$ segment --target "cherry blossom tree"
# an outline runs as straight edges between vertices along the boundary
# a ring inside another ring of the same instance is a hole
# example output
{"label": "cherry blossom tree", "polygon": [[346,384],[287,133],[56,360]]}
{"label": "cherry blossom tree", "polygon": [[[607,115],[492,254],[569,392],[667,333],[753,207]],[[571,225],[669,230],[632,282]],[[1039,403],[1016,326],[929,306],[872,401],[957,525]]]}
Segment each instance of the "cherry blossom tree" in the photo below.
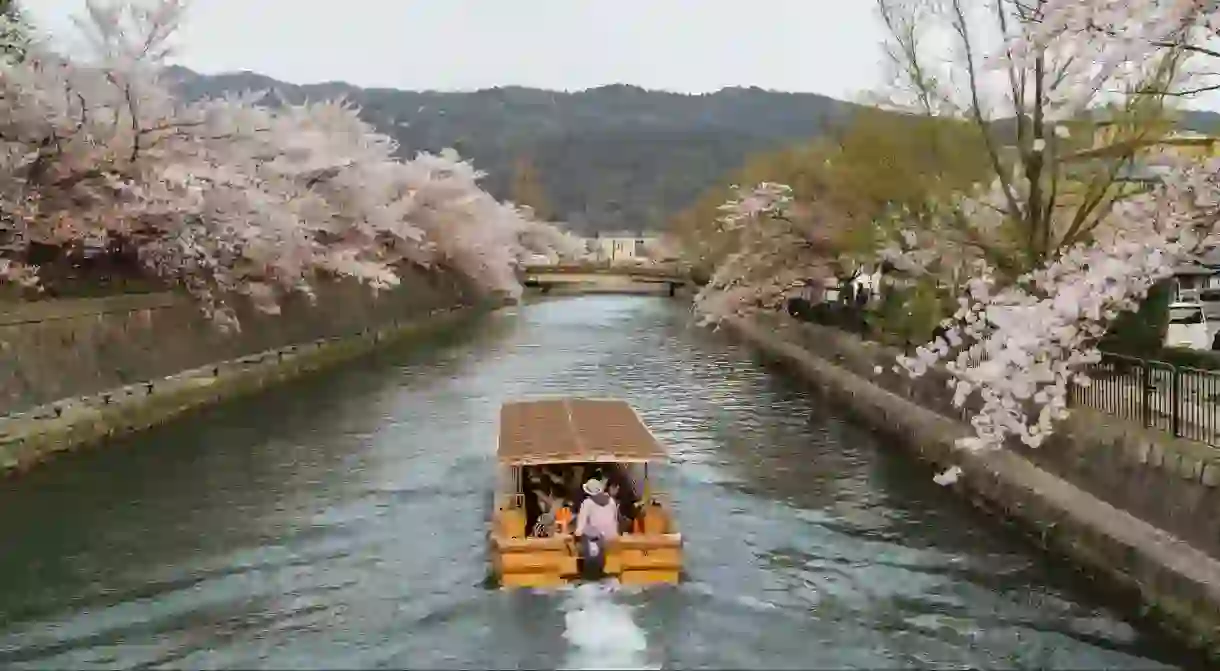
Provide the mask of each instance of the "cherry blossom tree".
{"label": "cherry blossom tree", "polygon": [[220,324],[236,324],[229,296],[244,294],[260,309],[275,313],[285,292],[312,294],[311,287],[326,277],[353,277],[377,290],[397,285],[400,264],[408,263],[460,272],[488,292],[520,293],[514,270],[528,245],[545,246],[563,238],[538,234],[547,227],[511,205],[500,203],[477,185],[481,174],[450,150],[400,161],[398,144],[362,120],[358,109],[341,101],[267,107],[258,93],[185,104],[160,78],[187,5],[181,0],[162,0],[149,4],[94,1],[77,23],[87,51],[78,61],[63,57],[47,44],[31,44],[23,59],[0,64],[0,279],[34,285],[39,271],[30,261],[33,248],[50,249],[67,258],[127,253],[146,271],[184,286]]}
{"label": "cherry blossom tree", "polygon": [[[1220,57],[1216,44],[1220,39],[1220,2],[1209,0],[1084,0],[1078,1],[1044,0],[1039,7],[1039,21],[1031,28],[1030,39],[1014,46],[1013,52],[1026,57],[1063,35],[1088,36],[1103,63],[1146,63],[1153,51],[1172,52],[1190,59],[1190,66],[1179,86],[1153,89],[1149,92],[1181,98],[1186,98],[1220,89],[1215,60]],[[1128,73],[1139,73],[1137,68]]]}
{"label": "cherry blossom tree", "polygon": [[[885,46],[893,74],[892,105],[910,113],[958,118],[976,125],[981,130],[990,164],[989,176],[980,175],[981,189],[940,205],[934,228],[943,255],[949,238],[964,257],[982,257],[1008,281],[1051,260],[1059,251],[1089,240],[1116,204],[1131,194],[1131,186],[1120,178],[1136,169],[1141,148],[1164,133],[1163,95],[1158,94],[1182,77],[1182,51],[1174,49],[1158,51],[1109,48],[1107,40],[1091,40],[1079,30],[1047,30],[1047,0],[991,0],[980,4],[963,1],[877,0],[880,16],[889,33]],[[1109,125],[1111,151],[1078,156],[1080,148],[1088,147],[1098,115]],[[1086,137],[1073,137],[1082,128]]]}
{"label": "cherry blossom tree", "polygon": [[0,0],[0,59],[9,60],[18,60],[23,57],[30,41],[29,28],[20,8],[15,0]]}
{"label": "cherry blossom tree", "polygon": [[764,182],[751,189],[732,188],[738,195],[720,207],[721,215],[716,221],[721,233],[731,239],[730,252],[716,267],[709,281],[695,297],[695,309],[701,316],[701,323],[712,324],[729,317],[740,317],[759,309],[777,309],[790,291],[811,281],[822,281],[839,276],[850,261],[841,255],[838,240],[844,229],[849,228],[845,215],[820,203],[794,200],[791,187],[781,184]]}
{"label": "cherry blossom tree", "polygon": [[[883,250],[883,256],[917,273],[949,255],[969,261],[974,273],[944,334],[899,363],[915,377],[941,361],[954,379],[956,404],[962,405],[974,394],[982,401],[971,421],[976,435],[961,444],[972,449],[1001,447],[1011,436],[1031,447],[1039,447],[1066,413],[1071,384],[1088,385],[1085,365],[1098,359],[1097,343],[1118,314],[1135,309],[1153,285],[1171,275],[1173,266],[1206,246],[1216,223],[1214,169],[1220,165],[1194,164],[1154,147],[1163,126],[1146,123],[1159,112],[1165,94],[1179,84],[1189,52],[1182,47],[1186,27],[1199,17],[1200,2],[1153,2],[1141,32],[1116,33],[1115,11],[1094,13],[1091,21],[1063,2],[992,3],[1000,30],[997,52],[989,57],[1011,84],[1008,102],[1017,119],[1016,146],[1009,164],[992,151],[996,178],[987,194],[964,196],[949,210],[961,235],[930,239],[907,229],[902,243]],[[1071,164],[1055,148],[1070,135],[1068,121],[1088,117],[1101,104],[1123,121],[1109,139],[1104,163],[1083,177],[1067,173]],[[951,24],[966,58],[968,110],[978,123],[985,123],[966,12],[957,0],[950,0]],[[1166,178],[1151,188],[1132,189],[1115,177],[1135,164],[1138,157]],[[1078,196],[1065,204],[1056,198],[1075,177]],[[1009,249],[986,242],[995,239],[1010,241]]]}
{"label": "cherry blossom tree", "polygon": [[[936,69],[941,61],[922,57],[918,19],[927,15],[895,12],[895,4],[882,2],[883,15],[895,36],[890,49],[911,85],[909,103],[927,114],[966,116],[983,127],[992,124],[981,83],[985,61],[997,67],[1010,87],[1007,103],[1016,120],[1015,145],[1005,153],[997,143],[990,150],[995,178],[985,188],[955,195],[916,217],[905,211],[894,212],[897,235],[878,255],[909,275],[954,273],[965,281],[957,312],[944,323],[945,332],[897,363],[916,377],[938,365],[949,371],[957,405],[979,400],[971,421],[975,434],[959,444],[965,449],[995,449],[1014,439],[1036,448],[1066,415],[1071,384],[1088,385],[1087,365],[1099,359],[1098,341],[1119,314],[1136,308],[1152,286],[1170,276],[1174,266],[1216,243],[1220,208],[1220,159],[1193,161],[1161,148],[1141,115],[1155,113],[1164,96],[1180,91],[1182,67],[1195,55],[1209,56],[1198,40],[1214,33],[1216,11],[1212,3],[1168,0],[999,2],[987,5],[998,30],[994,54],[978,50],[964,3],[947,0],[948,23],[965,65],[956,76]],[[1082,176],[1066,173],[1072,122],[1104,104],[1126,117],[1104,165]],[[733,212],[760,221],[785,204],[783,186],[771,185],[753,192],[762,199],[738,199],[725,205]],[[1134,190],[1114,178],[1138,157],[1161,178]],[[764,281],[776,289],[788,282],[786,273],[769,273]],[[954,467],[937,481],[949,483],[962,471]],[[1058,200],[1070,182],[1076,189],[1072,199]]]}
{"label": "cherry blossom tree", "polygon": [[537,255],[554,256],[556,261],[563,263],[570,263],[580,261],[588,255],[584,240],[574,235],[560,224],[540,221],[536,219],[535,212],[529,207],[517,206],[525,222],[517,236],[517,247],[523,254],[518,256],[518,262],[529,262],[527,257]]}

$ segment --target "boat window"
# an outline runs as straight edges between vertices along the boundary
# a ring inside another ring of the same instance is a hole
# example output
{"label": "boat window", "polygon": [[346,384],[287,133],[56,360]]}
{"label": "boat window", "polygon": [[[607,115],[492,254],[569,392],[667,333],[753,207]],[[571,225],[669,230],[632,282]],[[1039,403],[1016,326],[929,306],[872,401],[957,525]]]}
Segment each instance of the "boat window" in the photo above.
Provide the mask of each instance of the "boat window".
{"label": "boat window", "polygon": [[1197,307],[1170,307],[1169,322],[1172,324],[1181,324],[1185,325],[1192,324],[1199,324],[1203,322],[1203,314],[1201,308]]}
{"label": "boat window", "polygon": [[1220,288],[1212,288],[1201,291],[1199,296],[1201,301],[1212,302],[1220,302]]}

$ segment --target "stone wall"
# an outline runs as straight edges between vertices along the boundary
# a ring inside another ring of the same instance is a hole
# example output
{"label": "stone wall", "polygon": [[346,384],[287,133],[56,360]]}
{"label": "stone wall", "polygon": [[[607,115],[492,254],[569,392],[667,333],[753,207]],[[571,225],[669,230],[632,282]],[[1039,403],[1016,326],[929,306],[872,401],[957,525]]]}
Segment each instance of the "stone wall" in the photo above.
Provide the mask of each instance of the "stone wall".
{"label": "stone wall", "polygon": [[[822,391],[826,398],[935,467],[960,466],[964,474],[951,487],[988,512],[1019,525],[1045,547],[1072,558],[1078,566],[1142,602],[1148,614],[1188,642],[1220,657],[1220,561],[1200,548],[1213,548],[1207,537],[1215,523],[1202,513],[1215,494],[1209,479],[1215,473],[1211,455],[1183,441],[1162,440],[1148,433],[1118,426],[1094,413],[1080,413],[1059,439],[1062,444],[1045,446],[1032,455],[1009,451],[969,453],[954,449],[954,441],[970,431],[950,405],[946,382],[933,375],[915,381],[891,370],[896,352],[826,327],[795,322],[782,316],[766,315],[757,320],[731,322],[730,330]],[[1110,491],[1117,488],[1137,489],[1142,486],[1148,491]]]}
{"label": "stone wall", "polygon": [[[1051,440],[1038,449],[1016,448],[1027,459],[1100,498],[1182,538],[1213,557],[1220,558],[1220,516],[1213,513],[1220,510],[1220,449],[1136,425],[1088,408],[1076,407]],[[883,387],[949,417],[962,417],[964,413],[952,405],[952,394],[944,374],[933,372],[918,380],[892,370],[898,351],[818,324],[793,324],[789,334],[812,352]],[[769,315],[763,318],[776,328],[788,320]]]}
{"label": "stone wall", "polygon": [[280,315],[262,315],[240,305],[241,333],[226,335],[216,330],[187,298],[170,294],[150,294],[76,300],[58,300],[0,305],[0,413],[11,415],[64,398],[88,395],[142,381],[159,379],[185,370],[294,344],[354,335],[426,315],[434,309],[451,307],[462,300],[462,287],[453,277],[416,270],[404,272],[400,287],[377,294],[353,282],[337,282],[320,286],[315,305],[299,295],[288,300]]}
{"label": "stone wall", "polygon": [[1131,424],[1089,409],[1075,408],[1072,416],[1046,445],[1036,450],[1022,449],[1022,454],[1041,467],[1062,477],[1094,495],[1179,537],[1213,557],[1220,558],[1220,488],[1220,450],[1205,444],[1174,438],[1169,434]]}
{"label": "stone wall", "polygon": [[34,411],[0,419],[0,473],[22,472],[62,452],[86,445],[104,443],[114,437],[163,423],[195,408],[258,390],[301,374],[337,364],[387,343],[420,337],[442,337],[448,329],[461,327],[478,316],[480,309],[458,307],[438,310],[357,334],[327,337],[205,365],[151,381],[106,390],[98,394],[63,399]]}

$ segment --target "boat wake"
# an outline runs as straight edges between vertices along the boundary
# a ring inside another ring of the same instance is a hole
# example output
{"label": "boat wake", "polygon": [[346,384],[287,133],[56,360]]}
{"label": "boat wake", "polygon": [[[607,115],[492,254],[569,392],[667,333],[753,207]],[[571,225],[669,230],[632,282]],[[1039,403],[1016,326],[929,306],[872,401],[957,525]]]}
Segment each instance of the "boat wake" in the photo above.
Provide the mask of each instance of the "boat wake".
{"label": "boat wake", "polygon": [[563,635],[571,647],[564,669],[660,669],[660,664],[649,664],[646,634],[634,620],[631,606],[614,601],[614,593],[619,586],[615,583],[589,583],[579,585],[569,590],[563,606],[565,611],[565,630]]}

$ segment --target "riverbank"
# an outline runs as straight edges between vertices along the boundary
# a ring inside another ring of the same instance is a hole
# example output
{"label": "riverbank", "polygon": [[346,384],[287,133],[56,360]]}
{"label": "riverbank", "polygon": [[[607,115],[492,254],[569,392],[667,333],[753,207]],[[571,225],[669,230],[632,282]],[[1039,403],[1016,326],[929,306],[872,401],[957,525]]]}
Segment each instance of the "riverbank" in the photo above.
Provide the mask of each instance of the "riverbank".
{"label": "riverbank", "polygon": [[[827,399],[936,468],[961,467],[964,473],[951,487],[994,516],[1020,525],[1044,548],[1066,556],[1089,573],[1139,600],[1149,616],[1191,645],[1220,659],[1220,562],[1165,530],[1112,505],[1011,450],[974,455],[954,449],[954,441],[970,430],[960,419],[942,414],[945,390],[904,379],[884,366],[879,374],[867,375],[887,353],[875,344],[860,342],[843,333],[820,333],[824,339],[811,339],[806,326],[778,315],[767,315],[753,321],[728,322],[728,330],[819,389]],[[1076,432],[1077,439],[1088,440],[1088,436]]]}
{"label": "riverbank", "polygon": [[401,269],[399,286],[378,292],[354,280],[319,281],[311,297],[297,292],[283,298],[278,315],[260,312],[243,296],[226,297],[240,318],[240,331],[222,332],[201,313],[198,303],[182,293],[119,295],[86,299],[56,299],[0,304],[0,411],[5,417],[64,399],[93,395],[124,386],[176,375],[180,372],[299,344],[388,328],[395,324],[476,300],[456,274],[432,272],[414,266]]}
{"label": "riverbank", "polygon": [[[809,408],[808,394],[753,362],[747,349],[692,327],[684,305],[660,299],[593,296],[525,304],[423,344],[408,344],[232,402],[221,404],[97,450],[72,455],[0,486],[0,537],[10,539],[0,560],[0,667],[19,669],[86,668],[604,668],[611,660],[665,669],[1088,669],[1190,671],[1208,669],[1137,621],[1131,627],[1070,575],[1012,534],[990,527],[915,470],[908,456],[843,420],[837,412]],[[487,499],[500,403],[524,396],[622,397],[636,407],[679,463],[649,471],[663,482],[688,537],[689,580],[677,590],[605,590],[510,596],[484,587]],[[614,660],[598,654],[608,644],[639,658]]]}
{"label": "riverbank", "polygon": [[324,338],[265,351],[182,371],[176,374],[111,389],[96,394],[58,401],[0,419],[0,474],[9,475],[23,472],[60,453],[102,443],[125,434],[147,429],[204,406],[231,399],[347,361],[381,347],[440,334],[463,325],[491,307],[482,305],[473,307],[436,308],[423,316],[350,335]]}

